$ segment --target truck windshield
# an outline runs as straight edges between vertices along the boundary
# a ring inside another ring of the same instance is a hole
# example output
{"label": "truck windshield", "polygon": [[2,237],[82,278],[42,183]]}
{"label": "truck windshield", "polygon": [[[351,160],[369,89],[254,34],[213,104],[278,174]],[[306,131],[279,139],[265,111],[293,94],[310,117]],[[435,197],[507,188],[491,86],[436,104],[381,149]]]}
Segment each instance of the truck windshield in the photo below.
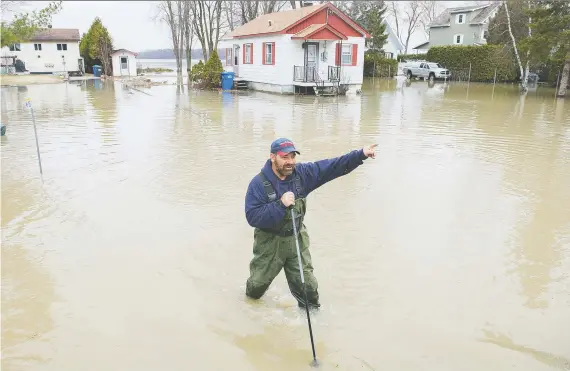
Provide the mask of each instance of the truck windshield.
{"label": "truck windshield", "polygon": [[429,66],[431,70],[431,68],[443,68],[442,66],[437,63],[428,63]]}

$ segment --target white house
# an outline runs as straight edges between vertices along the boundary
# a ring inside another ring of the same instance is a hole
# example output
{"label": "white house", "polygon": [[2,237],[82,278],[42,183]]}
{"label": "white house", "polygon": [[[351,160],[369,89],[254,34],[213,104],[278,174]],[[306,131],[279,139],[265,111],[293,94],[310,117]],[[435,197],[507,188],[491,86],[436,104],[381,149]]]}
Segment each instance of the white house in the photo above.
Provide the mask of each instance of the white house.
{"label": "white house", "polygon": [[354,93],[362,90],[365,42],[370,34],[331,3],[301,7],[297,9],[263,15],[237,28],[219,41],[219,48],[225,48],[226,56],[225,70],[234,72],[239,80],[247,81],[250,89],[281,93],[294,93],[309,89],[317,89],[317,86],[330,87],[340,83],[348,88],[347,93]]}
{"label": "white house", "polygon": [[387,40],[383,47],[384,53],[386,58],[397,59],[398,55],[402,53],[405,49],[405,47],[396,35],[387,21],[384,18],[382,22],[386,27],[386,33],[388,36]]}
{"label": "white house", "polygon": [[26,70],[33,74],[35,73],[42,74],[62,73],[67,72],[71,74],[83,74],[85,70],[83,58],[81,58],[79,49],[80,35],[78,29],[64,29],[49,28],[40,30],[29,41],[10,45],[2,48],[2,56],[15,56],[25,64]]}
{"label": "white house", "polygon": [[137,70],[136,53],[125,49],[119,49],[114,51],[111,55],[112,59],[112,64],[113,76],[117,77],[126,76],[137,76]]}

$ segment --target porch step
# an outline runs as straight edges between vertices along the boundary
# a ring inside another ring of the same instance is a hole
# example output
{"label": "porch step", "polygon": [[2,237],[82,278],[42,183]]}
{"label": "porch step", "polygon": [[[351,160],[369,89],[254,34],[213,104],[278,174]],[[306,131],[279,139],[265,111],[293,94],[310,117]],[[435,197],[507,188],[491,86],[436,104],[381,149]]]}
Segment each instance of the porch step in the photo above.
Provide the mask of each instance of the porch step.
{"label": "porch step", "polygon": [[234,80],[235,86],[235,88],[239,90],[243,90],[248,89],[248,82],[244,80],[236,80],[235,82]]}
{"label": "porch step", "polygon": [[314,87],[315,95],[320,96],[337,96],[338,94],[338,90],[336,87],[332,86],[316,86]]}

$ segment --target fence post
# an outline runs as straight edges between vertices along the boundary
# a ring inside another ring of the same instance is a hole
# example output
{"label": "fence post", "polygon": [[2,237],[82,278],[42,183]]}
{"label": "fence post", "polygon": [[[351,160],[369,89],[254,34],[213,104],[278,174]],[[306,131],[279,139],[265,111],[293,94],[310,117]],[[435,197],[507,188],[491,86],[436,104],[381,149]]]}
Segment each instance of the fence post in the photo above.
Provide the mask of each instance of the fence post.
{"label": "fence post", "polygon": [[376,64],[375,60],[374,62],[373,67],[373,79],[375,78]]}
{"label": "fence post", "polygon": [[392,66],[388,65],[388,71],[389,69],[388,78],[391,78],[391,67]]}
{"label": "fence post", "polygon": [[493,85],[492,96],[492,100],[494,96],[494,93],[496,82],[497,68],[495,68],[494,79]]}

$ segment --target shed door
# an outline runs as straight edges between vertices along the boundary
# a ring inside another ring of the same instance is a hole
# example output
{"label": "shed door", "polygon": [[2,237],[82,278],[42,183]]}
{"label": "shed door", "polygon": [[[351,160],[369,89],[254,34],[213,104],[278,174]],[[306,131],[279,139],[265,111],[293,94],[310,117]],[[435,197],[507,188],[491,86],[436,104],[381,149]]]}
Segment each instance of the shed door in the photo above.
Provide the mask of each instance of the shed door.
{"label": "shed door", "polygon": [[128,57],[120,57],[120,63],[121,75],[129,75],[128,61]]}

